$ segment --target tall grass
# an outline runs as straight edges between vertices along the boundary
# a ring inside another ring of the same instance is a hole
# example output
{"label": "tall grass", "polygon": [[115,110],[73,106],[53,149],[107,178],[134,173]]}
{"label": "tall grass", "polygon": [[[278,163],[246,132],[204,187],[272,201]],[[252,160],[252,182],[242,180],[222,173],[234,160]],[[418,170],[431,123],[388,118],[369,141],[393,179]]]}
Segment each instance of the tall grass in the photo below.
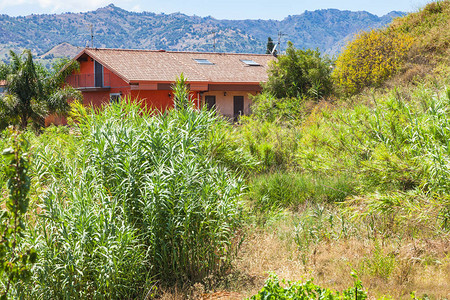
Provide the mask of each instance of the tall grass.
{"label": "tall grass", "polygon": [[253,201],[258,210],[265,211],[274,210],[282,208],[288,208],[296,210],[300,206],[308,202],[317,203],[326,203],[341,202],[354,193],[352,178],[344,176],[337,177],[312,175],[292,172],[274,172],[276,173],[264,174],[254,179],[252,183],[249,196]]}
{"label": "tall grass", "polygon": [[[256,221],[269,219],[273,211],[290,207],[297,219],[289,233],[297,247],[297,254],[304,266],[320,270],[316,263],[320,258],[320,251],[328,252],[332,245],[338,247],[355,243],[369,245],[371,250],[361,258],[350,258],[349,264],[360,271],[365,280],[380,280],[387,282],[421,281],[411,273],[413,269],[418,272],[426,268],[430,256],[433,267],[440,268],[435,262],[444,258],[446,251],[425,250],[418,254],[405,251],[398,255],[393,249],[430,240],[447,245],[450,223],[448,200],[450,176],[449,124],[450,94],[447,86],[426,84],[410,89],[395,89],[386,94],[376,94],[360,99],[358,103],[320,104],[300,122],[263,122],[254,118],[243,124],[241,135],[246,148],[258,158],[262,167],[259,174],[253,178],[248,198],[252,201],[254,211],[262,214]],[[262,153],[279,153],[280,160],[265,160]],[[420,255],[422,259],[412,268],[409,261]],[[337,250],[333,255],[342,255]],[[406,292],[413,287],[403,288]],[[263,147],[271,151],[261,151]]]}
{"label": "tall grass", "polygon": [[215,272],[228,267],[235,245],[231,243],[235,229],[239,222],[240,210],[237,201],[242,191],[242,183],[223,167],[211,160],[209,154],[205,149],[204,143],[217,120],[212,113],[204,111],[200,113],[190,108],[175,110],[157,117],[148,119],[142,117],[134,106],[122,103],[105,110],[105,113],[94,117],[89,125],[90,131],[81,133],[86,136],[85,149],[89,149],[87,160],[98,173],[98,179],[102,185],[123,208],[128,222],[138,228],[148,249],[154,274],[168,282],[186,280],[197,281]]}
{"label": "tall grass", "polygon": [[341,107],[322,110],[320,114],[313,114],[305,120],[296,163],[310,171],[334,174],[350,173],[359,178],[360,192],[400,190],[405,191],[418,188],[425,192],[449,193],[450,152],[448,141],[450,137],[449,114],[450,101],[446,87],[441,88],[438,92],[426,86],[422,86],[412,91],[393,90],[388,96],[370,98],[366,104],[358,104],[351,108]]}
{"label": "tall grass", "polygon": [[105,107],[99,112],[74,103],[72,113],[74,121],[71,130],[49,128],[41,136],[31,138],[34,149],[32,213],[28,218],[29,233],[26,240],[37,249],[39,259],[33,271],[33,285],[16,287],[16,295],[26,298],[64,299],[81,298],[143,298],[151,294],[157,281],[159,285],[186,284],[201,281],[206,277],[220,274],[229,269],[241,240],[239,229],[242,217],[240,199],[244,189],[243,181],[234,172],[245,174],[254,166],[254,160],[243,154],[230,138],[223,138],[228,126],[209,111],[199,111],[186,107],[152,115],[127,98],[118,103]]}

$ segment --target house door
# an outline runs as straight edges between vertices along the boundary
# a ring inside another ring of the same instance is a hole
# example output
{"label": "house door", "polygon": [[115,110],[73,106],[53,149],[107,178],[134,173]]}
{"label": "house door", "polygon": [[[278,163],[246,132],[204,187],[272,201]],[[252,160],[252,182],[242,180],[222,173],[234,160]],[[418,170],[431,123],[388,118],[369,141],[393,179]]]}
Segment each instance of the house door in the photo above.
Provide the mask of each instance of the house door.
{"label": "house door", "polygon": [[239,116],[244,114],[244,97],[242,96],[235,96],[233,97],[234,113],[234,120],[237,121]]}
{"label": "house door", "polygon": [[95,87],[103,87],[103,66],[99,63],[96,60],[95,63],[95,68],[94,72],[95,80]]}
{"label": "house door", "polygon": [[211,110],[215,109],[216,103],[216,97],[214,96],[205,96],[205,103],[208,110]]}

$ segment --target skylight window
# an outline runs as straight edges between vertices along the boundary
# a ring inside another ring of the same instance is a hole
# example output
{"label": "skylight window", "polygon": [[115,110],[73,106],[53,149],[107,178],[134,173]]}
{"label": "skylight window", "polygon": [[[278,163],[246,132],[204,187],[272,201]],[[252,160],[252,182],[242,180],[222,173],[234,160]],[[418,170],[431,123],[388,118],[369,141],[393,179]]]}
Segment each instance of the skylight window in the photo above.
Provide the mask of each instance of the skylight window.
{"label": "skylight window", "polygon": [[260,64],[252,60],[241,60],[241,61],[249,66],[260,66]]}
{"label": "skylight window", "polygon": [[211,62],[207,59],[194,59],[194,62],[195,60],[198,64],[205,65],[213,65],[215,64]]}

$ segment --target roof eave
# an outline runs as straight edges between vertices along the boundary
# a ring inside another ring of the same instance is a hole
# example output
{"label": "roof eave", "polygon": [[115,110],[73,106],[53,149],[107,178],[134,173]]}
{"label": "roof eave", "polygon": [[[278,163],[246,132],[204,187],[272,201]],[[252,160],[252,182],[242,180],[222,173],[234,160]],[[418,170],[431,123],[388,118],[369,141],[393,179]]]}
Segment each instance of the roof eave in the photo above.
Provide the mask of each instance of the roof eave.
{"label": "roof eave", "polygon": [[74,60],[78,60],[83,54],[85,54],[97,61],[109,70],[114,74],[126,82],[126,83],[131,84],[131,82],[129,78],[127,78],[123,75],[118,72],[113,68],[103,61],[92,51],[91,50],[90,52],[91,48],[84,48],[74,59]]}

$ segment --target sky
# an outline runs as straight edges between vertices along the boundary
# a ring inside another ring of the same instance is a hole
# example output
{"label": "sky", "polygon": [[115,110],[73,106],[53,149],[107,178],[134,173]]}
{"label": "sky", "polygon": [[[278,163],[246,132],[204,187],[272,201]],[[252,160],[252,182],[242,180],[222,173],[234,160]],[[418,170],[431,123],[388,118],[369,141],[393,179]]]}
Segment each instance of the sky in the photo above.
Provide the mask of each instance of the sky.
{"label": "sky", "polygon": [[210,16],[219,19],[272,19],[281,20],[290,15],[302,14],[306,9],[310,11],[321,9],[333,8],[344,10],[359,11],[363,10],[381,16],[391,11],[398,11],[411,12],[416,11],[431,0],[328,0],[225,0],[218,1],[210,0],[168,0],[164,1],[158,0],[97,0],[0,0],[0,14],[6,14],[12,16],[21,16],[33,14],[48,14],[70,12],[84,12],[94,10],[112,3],[117,6],[126,10],[139,12],[146,11],[157,13],[170,13],[179,12],[189,15],[195,15],[203,17]]}

